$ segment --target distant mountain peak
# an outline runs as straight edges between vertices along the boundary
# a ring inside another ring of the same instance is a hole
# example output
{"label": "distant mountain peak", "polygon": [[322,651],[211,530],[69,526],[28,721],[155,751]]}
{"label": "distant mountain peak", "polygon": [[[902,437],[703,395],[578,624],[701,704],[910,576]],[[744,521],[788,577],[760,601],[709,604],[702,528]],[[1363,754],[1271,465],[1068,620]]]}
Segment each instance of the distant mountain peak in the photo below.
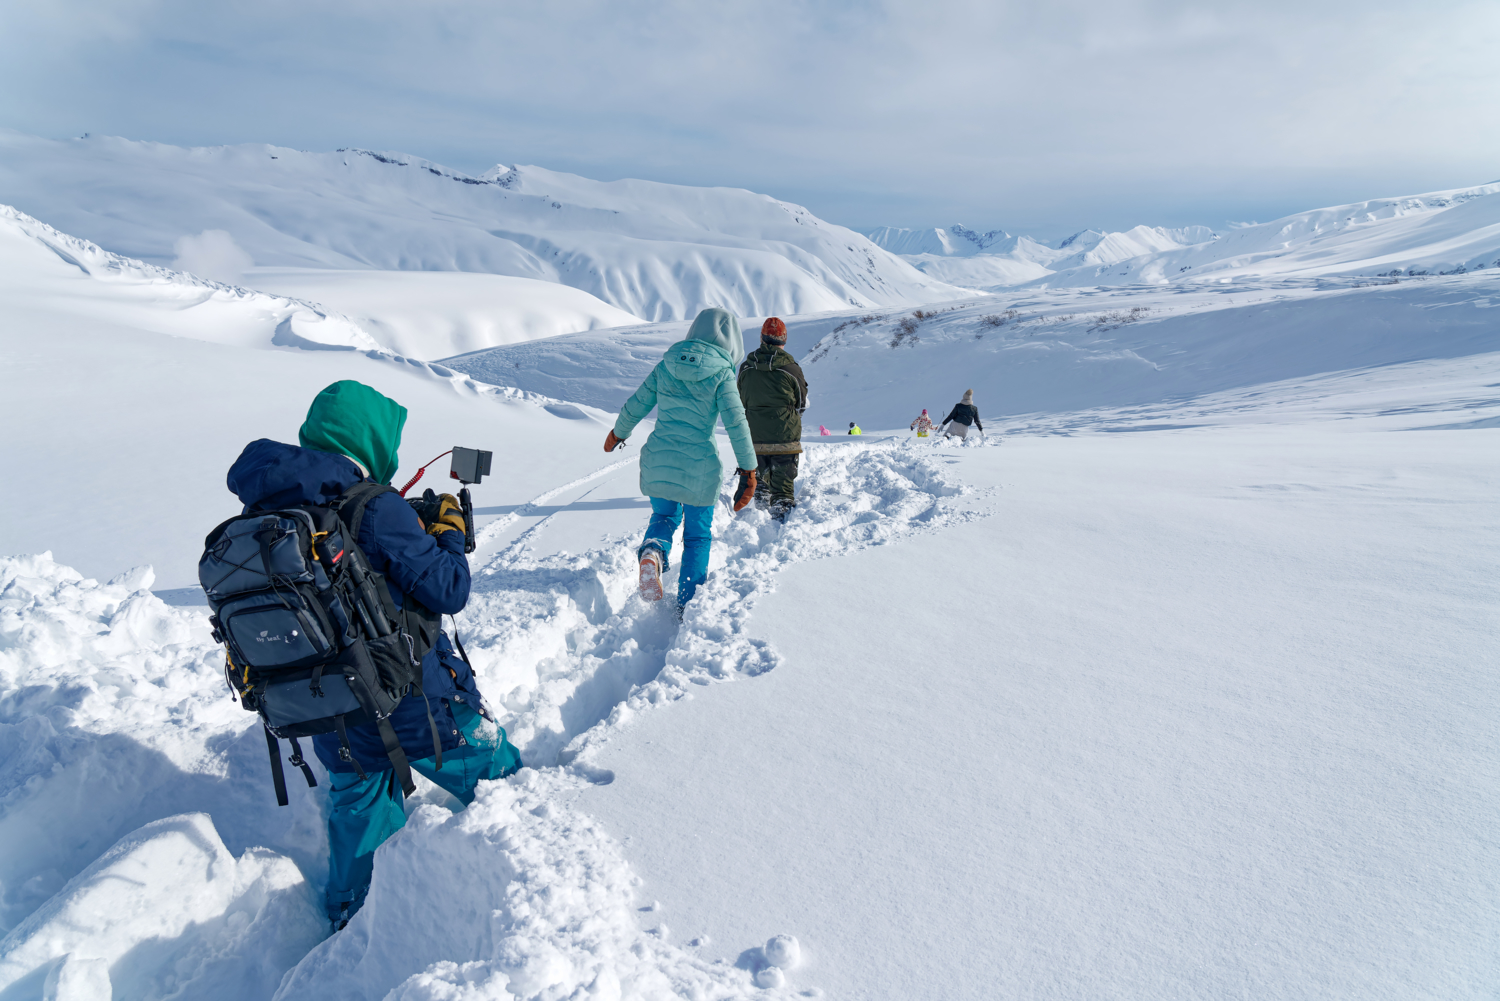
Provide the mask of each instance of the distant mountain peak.
{"label": "distant mountain peak", "polygon": [[1002,229],[995,229],[982,233],[970,229],[960,224],[954,224],[948,228],[953,234],[971,242],[980,250],[984,250],[1000,242],[1010,240],[1012,235]]}

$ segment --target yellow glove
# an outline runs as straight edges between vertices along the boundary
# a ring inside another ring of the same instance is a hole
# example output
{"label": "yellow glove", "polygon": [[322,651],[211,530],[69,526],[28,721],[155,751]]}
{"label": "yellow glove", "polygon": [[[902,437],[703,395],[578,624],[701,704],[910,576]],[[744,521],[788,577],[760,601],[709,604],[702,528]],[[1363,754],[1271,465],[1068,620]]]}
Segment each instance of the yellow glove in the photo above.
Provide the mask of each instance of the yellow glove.
{"label": "yellow glove", "polygon": [[428,534],[436,535],[448,531],[457,531],[461,533],[465,531],[465,522],[460,504],[456,497],[446,493],[439,496],[439,510],[437,519],[428,529]]}

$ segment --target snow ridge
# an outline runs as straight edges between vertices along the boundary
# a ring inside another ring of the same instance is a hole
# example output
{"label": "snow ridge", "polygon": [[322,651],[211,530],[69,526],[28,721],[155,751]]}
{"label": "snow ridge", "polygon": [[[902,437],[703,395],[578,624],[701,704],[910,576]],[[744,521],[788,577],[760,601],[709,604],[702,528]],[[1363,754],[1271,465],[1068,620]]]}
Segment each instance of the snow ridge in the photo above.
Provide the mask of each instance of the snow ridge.
{"label": "snow ridge", "polygon": [[920,270],[951,284],[978,289],[1029,284],[1054,287],[1116,286],[1269,277],[1451,275],[1500,265],[1500,186],[1500,182],[1473,187],[1370,200],[1297,213],[1267,223],[1236,226],[1222,234],[1202,225],[1177,228],[1138,226],[1124,232],[1080,231],[1052,246],[1026,237],[1011,237],[999,230],[980,235],[961,226],[930,230],[875,229],[867,234],[878,244],[899,254]]}
{"label": "snow ridge", "polygon": [[926,276],[851,230],[822,221],[802,207],[736,188],[700,188],[636,180],[599,182],[538,167],[497,167],[477,179],[410,155],[353,149],[318,154],[260,144],[190,149],[106,137],[55,142],[0,130],[0,198],[128,256],[166,263],[178,238],[211,228],[223,230],[261,267],[480,272],[568,284],[644,320],[690,319],[706,306],[726,307],[743,316],[787,314],[852,306],[896,305],[959,297],[964,293]]}
{"label": "snow ridge", "polygon": [[[234,313],[242,322],[253,317],[255,327],[271,332],[264,345],[316,349],[384,351],[354,320],[305,300],[272,295],[176,271],[106,251],[93,242],[66,234],[9,205],[0,204],[0,240],[11,244],[11,252],[35,257],[27,252],[39,246],[88,277],[111,287],[140,303],[146,295],[157,301],[151,304],[176,313],[207,304],[218,313]],[[218,323],[197,324],[197,339],[218,340]]]}

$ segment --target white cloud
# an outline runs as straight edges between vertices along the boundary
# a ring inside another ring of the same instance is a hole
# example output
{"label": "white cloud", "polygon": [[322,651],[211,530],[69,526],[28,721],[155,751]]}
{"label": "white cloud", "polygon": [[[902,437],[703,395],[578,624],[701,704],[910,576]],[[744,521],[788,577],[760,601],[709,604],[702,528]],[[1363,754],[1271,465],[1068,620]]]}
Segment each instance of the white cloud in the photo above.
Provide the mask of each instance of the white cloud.
{"label": "white cloud", "polygon": [[806,202],[819,213],[853,224],[1096,224],[1220,222],[1226,214],[1265,217],[1319,203],[1490,180],[1500,173],[1500,132],[1487,127],[1500,92],[1500,6],[1484,2],[1229,0],[1211,5],[1135,0],[815,2],[811,0],[485,0],[267,0],[255,5],[205,5],[179,0],[134,0],[128,30],[103,0],[55,0],[47,20],[22,20],[0,86],[9,95],[4,124],[48,135],[94,131],[191,144],[258,140],[315,148],[356,145],[404,150],[477,172],[493,162],[533,162],[601,177],[640,176],[691,183],[747,186]]}

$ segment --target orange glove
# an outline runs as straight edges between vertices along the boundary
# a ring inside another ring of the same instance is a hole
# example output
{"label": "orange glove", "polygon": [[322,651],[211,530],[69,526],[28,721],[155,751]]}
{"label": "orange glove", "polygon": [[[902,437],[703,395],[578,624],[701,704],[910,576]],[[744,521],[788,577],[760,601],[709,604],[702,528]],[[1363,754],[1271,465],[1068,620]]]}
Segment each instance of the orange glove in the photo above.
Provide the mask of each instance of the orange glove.
{"label": "orange glove", "polygon": [[740,478],[739,484],[734,496],[733,511],[738,512],[748,505],[753,498],[757,487],[757,474],[755,470],[746,470],[737,468],[736,471]]}
{"label": "orange glove", "polygon": [[605,452],[611,452],[622,446],[625,440],[616,436],[613,430],[610,430],[607,436],[604,448]]}

